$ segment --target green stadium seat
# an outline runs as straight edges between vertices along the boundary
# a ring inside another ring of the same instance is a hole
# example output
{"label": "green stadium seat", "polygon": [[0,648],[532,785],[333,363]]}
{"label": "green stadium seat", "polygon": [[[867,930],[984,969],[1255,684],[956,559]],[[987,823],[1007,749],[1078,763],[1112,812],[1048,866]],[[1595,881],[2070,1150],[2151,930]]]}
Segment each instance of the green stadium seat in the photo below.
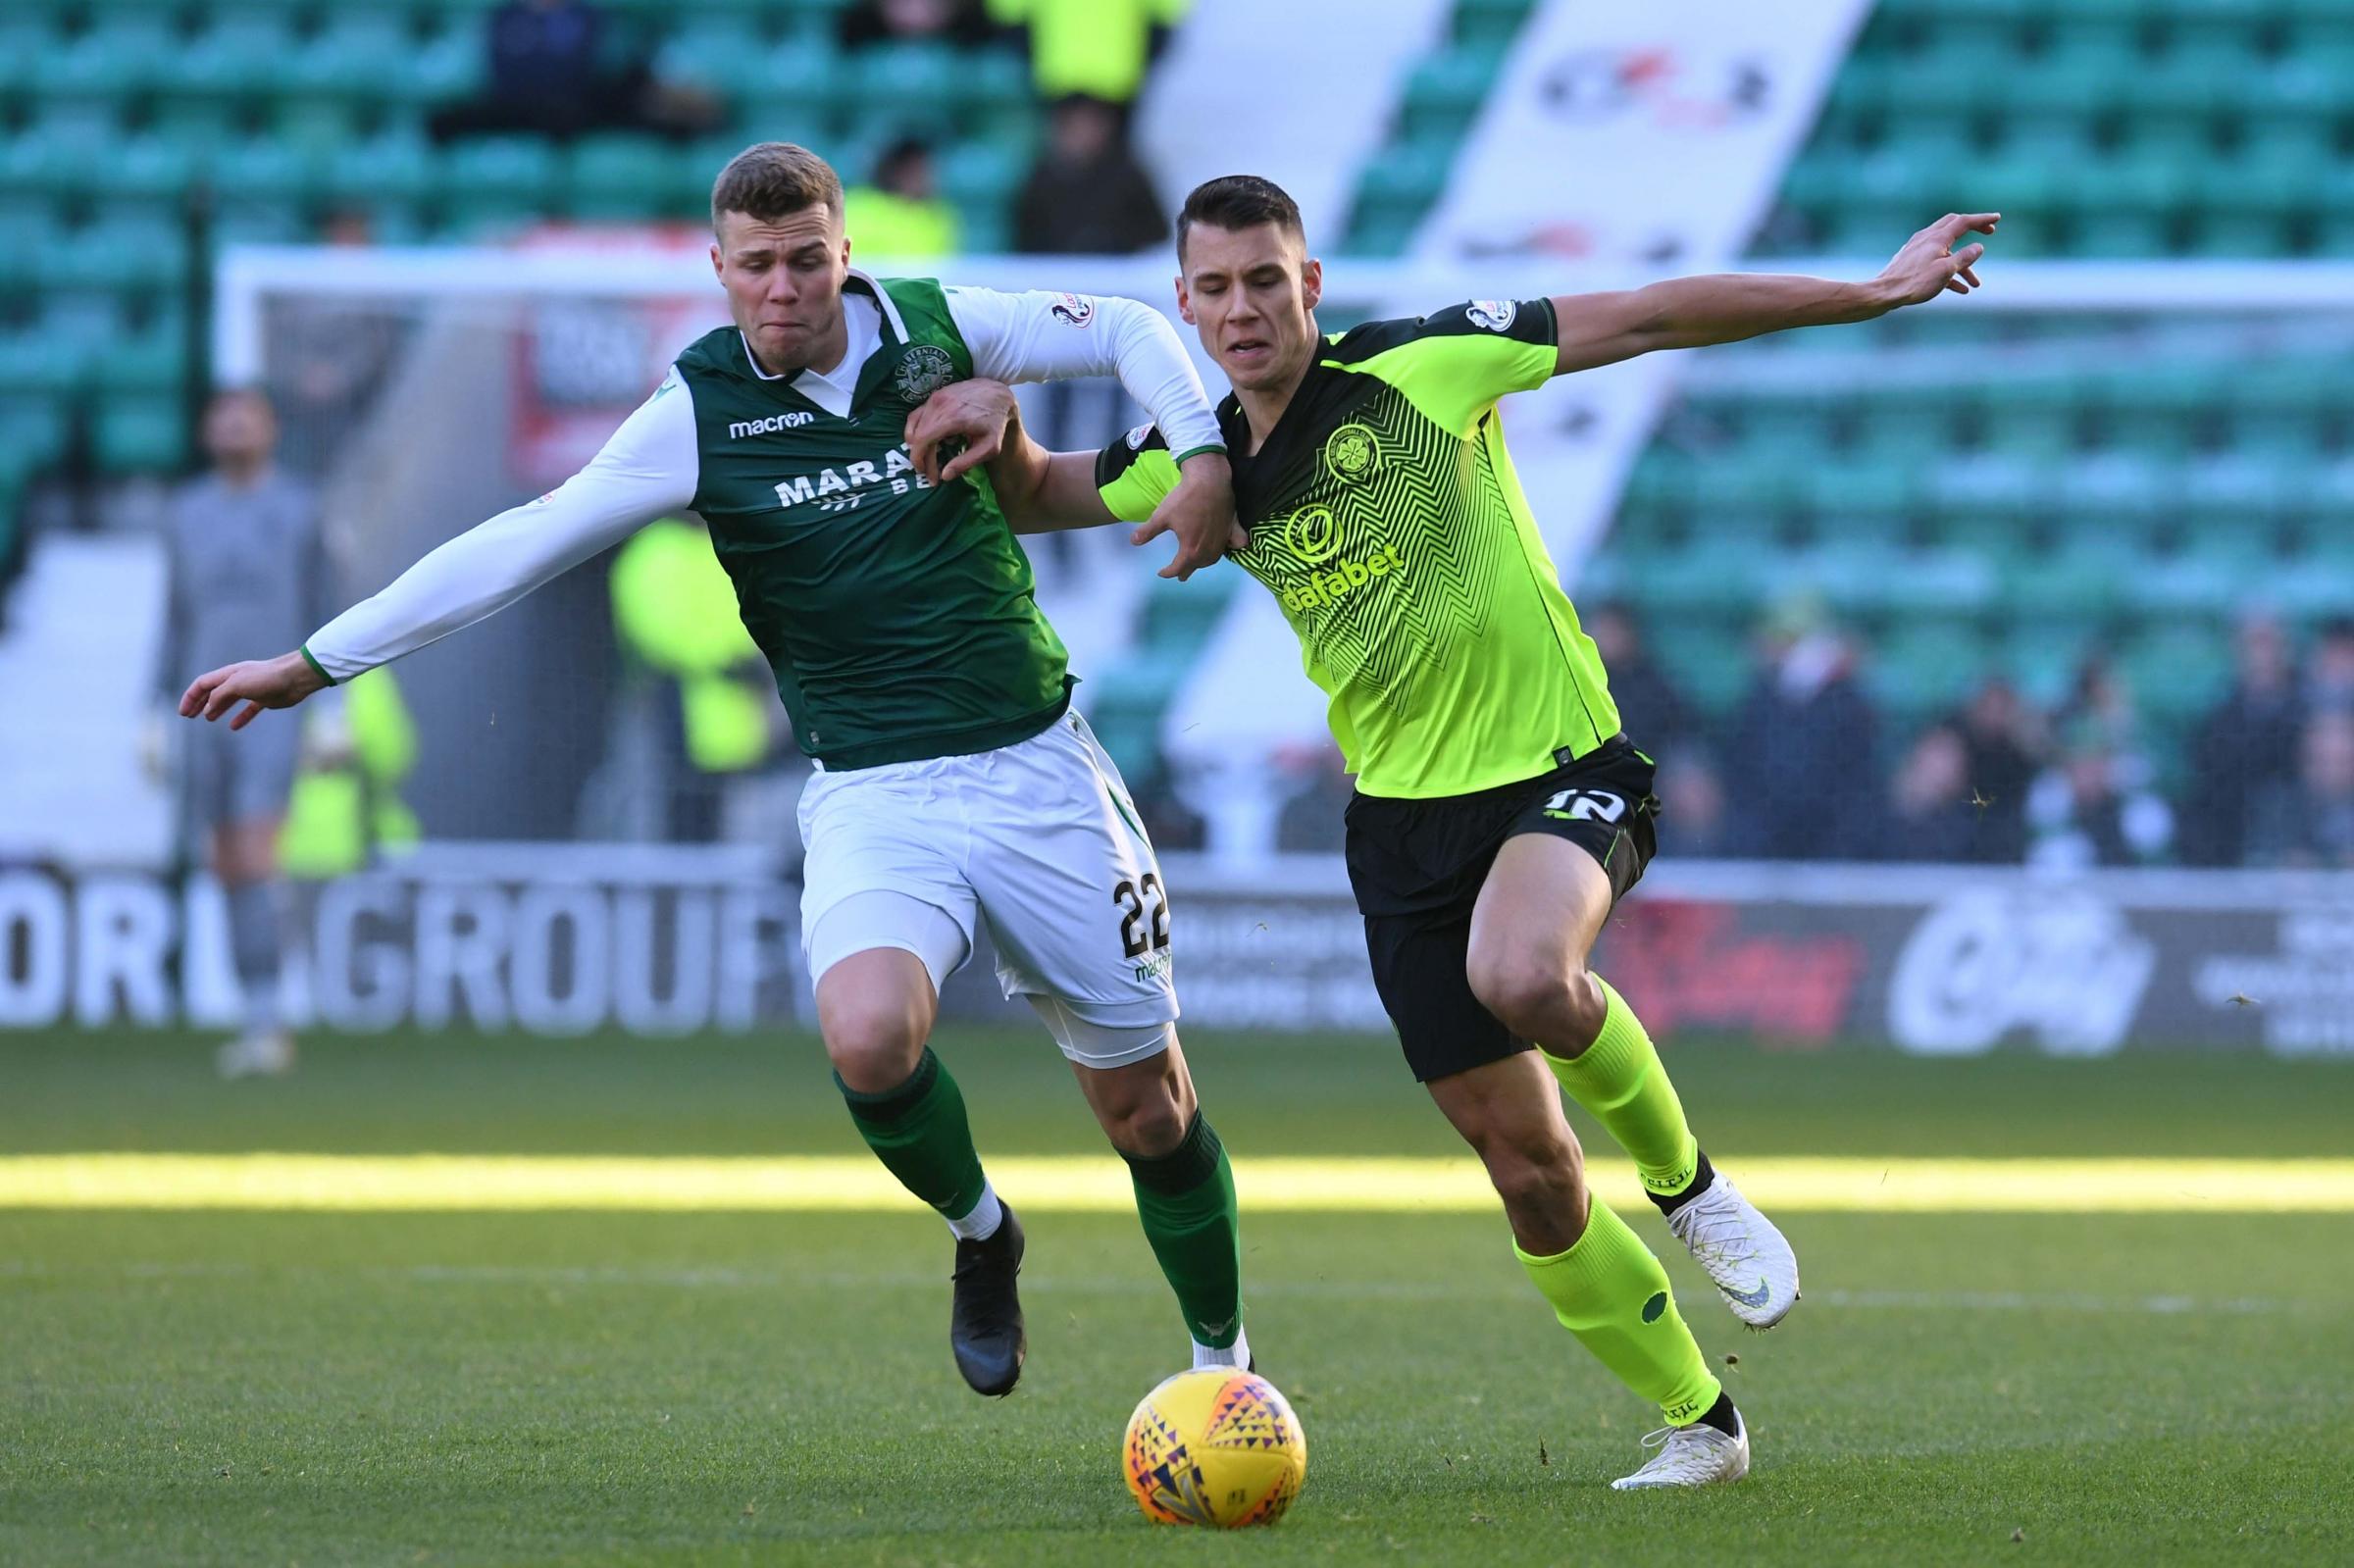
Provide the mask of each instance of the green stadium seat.
{"label": "green stadium seat", "polygon": [[308,194],[318,182],[318,162],[300,150],[267,135],[256,135],[226,146],[208,160],[208,176],[213,188],[224,198],[296,199]]}
{"label": "green stadium seat", "polygon": [[763,91],[771,78],[774,61],[760,32],[748,20],[735,17],[697,17],[665,39],[656,56],[655,71],[664,78],[698,85],[721,95],[734,96]]}
{"label": "green stadium seat", "polygon": [[211,234],[216,245],[246,244],[292,244],[310,238],[310,225],[305,204],[297,199],[271,196],[226,197],[215,208]]}
{"label": "green stadium seat", "polygon": [[1453,38],[1457,47],[1500,53],[1511,44],[1536,7],[1536,0],[1456,0],[1453,21]]}
{"label": "green stadium seat", "polygon": [[1895,623],[1873,647],[1864,670],[1867,686],[1881,704],[1907,724],[1927,719],[1960,705],[1983,679],[1991,661],[1989,645],[1969,622],[1944,618],[1907,618]]}
{"label": "green stadium seat", "polygon": [[947,149],[938,160],[938,181],[941,189],[961,205],[1007,207],[1014,199],[1028,173],[1023,148],[1007,141],[966,140]]}
{"label": "green stadium seat", "polygon": [[930,132],[944,140],[956,134],[955,111],[962,98],[959,54],[947,46],[896,44],[859,50],[846,58],[843,75],[848,90],[862,107],[861,126],[888,126],[893,133],[911,130]]}
{"label": "green stadium seat", "polygon": [[2127,586],[2144,559],[2141,551],[2129,542],[2093,533],[2073,533],[2063,539],[2057,549],[2007,562],[2005,597],[2014,611],[2024,616],[2057,619],[2070,616],[2097,617],[2112,612],[2124,604]]}
{"label": "green stadium seat", "polygon": [[1459,48],[1428,57],[1408,76],[1401,103],[1398,135],[1407,140],[1429,137],[1460,137],[1474,121],[1499,73],[1502,59],[1492,51]]}
{"label": "green stadium seat", "polygon": [[416,201],[430,196],[437,186],[437,156],[432,144],[420,135],[390,134],[346,143],[328,154],[324,169],[323,186],[340,202]]}
{"label": "green stadium seat", "polygon": [[55,30],[47,18],[31,11],[13,9],[0,17],[0,92],[17,92],[30,87],[38,80],[40,64],[56,45]]}
{"label": "green stadium seat", "polygon": [[514,203],[517,220],[528,218],[558,186],[558,167],[554,148],[542,139],[524,136],[487,136],[454,143],[447,153],[443,174],[445,193],[453,200],[473,204],[503,202]]}
{"label": "green stadium seat", "polygon": [[376,89],[390,102],[417,105],[449,103],[481,89],[486,70],[486,52],[479,23],[469,21],[441,31],[388,65]]}
{"label": "green stadium seat", "polygon": [[2221,617],[2207,620],[2168,619],[2140,633],[2124,648],[2118,665],[2139,705],[2162,725],[2171,726],[2192,721],[2210,711],[2229,691],[2234,672],[2228,636],[2221,628]]}
{"label": "green stadium seat", "polygon": [[148,85],[169,80],[181,46],[168,18],[151,10],[101,17],[88,30],[71,38],[55,39],[41,53],[36,73],[29,85],[46,98],[121,101]]}
{"label": "green stadium seat", "polygon": [[70,395],[85,381],[90,358],[79,344],[32,330],[9,332],[0,331],[0,396],[39,394],[55,399]]}
{"label": "green stadium seat", "polygon": [[679,155],[668,145],[652,137],[609,134],[585,137],[571,151],[566,178],[571,214],[583,219],[635,219],[660,216],[677,211],[686,182],[681,178]]}
{"label": "green stadium seat", "polygon": [[92,454],[102,474],[170,473],[185,466],[189,451],[187,419],[179,399],[168,395],[111,395],[100,399],[93,412]]}
{"label": "green stadium seat", "polygon": [[153,216],[94,225],[58,234],[36,260],[36,274],[47,287],[79,289],[140,289],[151,293],[161,288],[177,288],[185,284],[188,266],[187,240],[183,228],[170,218]]}
{"label": "green stadium seat", "polygon": [[1712,716],[1724,716],[1742,699],[1755,678],[1756,666],[1747,632],[1731,616],[1676,620],[1672,635],[1656,635],[1652,645],[1678,691]]}
{"label": "green stadium seat", "polygon": [[280,64],[295,46],[292,13],[243,11],[228,15],[215,14],[210,25],[179,52],[168,88],[175,93],[212,97],[230,97],[262,92],[280,81]]}

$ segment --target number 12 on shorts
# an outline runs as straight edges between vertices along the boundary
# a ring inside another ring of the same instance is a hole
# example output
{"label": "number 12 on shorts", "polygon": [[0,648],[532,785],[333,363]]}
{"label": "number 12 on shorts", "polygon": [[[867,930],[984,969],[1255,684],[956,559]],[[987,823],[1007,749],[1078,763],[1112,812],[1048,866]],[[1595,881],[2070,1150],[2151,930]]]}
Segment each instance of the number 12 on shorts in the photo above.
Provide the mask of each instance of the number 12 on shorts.
{"label": "number 12 on shorts", "polygon": [[1167,901],[1162,884],[1155,873],[1146,873],[1138,883],[1123,879],[1112,890],[1112,901],[1122,909],[1121,932],[1125,959],[1135,960],[1151,950],[1168,948],[1170,940]]}
{"label": "number 12 on shorts", "polygon": [[1625,814],[1626,802],[1622,796],[1606,791],[1570,789],[1558,792],[1551,796],[1544,809],[1547,816],[1566,821],[1596,821],[1612,824],[1619,822]]}

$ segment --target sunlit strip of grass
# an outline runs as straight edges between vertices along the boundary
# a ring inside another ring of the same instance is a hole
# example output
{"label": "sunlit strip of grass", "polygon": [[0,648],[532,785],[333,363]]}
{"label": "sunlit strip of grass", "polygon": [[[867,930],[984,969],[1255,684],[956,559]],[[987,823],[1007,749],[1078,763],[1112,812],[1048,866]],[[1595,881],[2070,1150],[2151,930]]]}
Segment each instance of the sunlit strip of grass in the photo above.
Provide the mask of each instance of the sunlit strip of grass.
{"label": "sunlit strip of grass", "polygon": [[[760,1158],[132,1153],[0,1156],[0,1208],[328,1210],[341,1211],[562,1210],[906,1211],[916,1204],[877,1163],[860,1157],[781,1156]],[[1724,1162],[1751,1197],[1770,1210],[1829,1212],[2354,1212],[2354,1159],[1916,1159],[1766,1157]],[[1236,1180],[1246,1208],[1254,1211],[1487,1212],[1496,1204],[1480,1168],[1467,1158],[1338,1158],[1240,1160]],[[1102,1156],[1017,1157],[988,1161],[991,1176],[1011,1202],[1041,1212],[1118,1212],[1134,1204],[1126,1168],[1108,1152]],[[1588,1167],[1599,1190],[1615,1205],[1641,1201],[1630,1167],[1598,1159]]]}

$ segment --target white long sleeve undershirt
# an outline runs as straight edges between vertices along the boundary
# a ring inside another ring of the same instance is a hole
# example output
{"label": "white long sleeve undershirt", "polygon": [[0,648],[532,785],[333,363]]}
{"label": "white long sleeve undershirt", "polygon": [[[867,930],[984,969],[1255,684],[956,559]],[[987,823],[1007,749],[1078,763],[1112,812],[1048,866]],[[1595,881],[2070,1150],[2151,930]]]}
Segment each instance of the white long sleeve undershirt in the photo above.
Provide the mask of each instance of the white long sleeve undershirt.
{"label": "white long sleeve undershirt", "polygon": [[[339,682],[405,655],[483,619],[656,520],[689,509],[698,486],[698,446],[691,387],[675,368],[650,398],[628,418],[590,463],[552,493],[493,517],[433,550],[376,595],[351,607],[312,635],[304,649],[328,678]],[[1195,369],[1164,316],[1135,301],[1055,293],[948,289],[949,312],[973,356],[976,376],[1017,383],[1114,374],[1160,427],[1174,453],[1224,449],[1213,411]],[[830,373],[799,376],[794,388],[839,417],[844,415],[864,358],[881,344],[868,320],[879,306],[851,292],[850,355]]]}

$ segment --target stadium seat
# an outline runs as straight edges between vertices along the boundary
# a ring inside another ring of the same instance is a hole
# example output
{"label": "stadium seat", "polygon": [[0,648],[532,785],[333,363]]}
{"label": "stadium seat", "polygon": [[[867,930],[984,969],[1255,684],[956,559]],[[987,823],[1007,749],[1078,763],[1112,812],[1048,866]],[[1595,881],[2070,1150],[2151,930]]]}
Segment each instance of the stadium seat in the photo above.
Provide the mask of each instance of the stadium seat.
{"label": "stadium seat", "polygon": [[1499,57],[1491,51],[1458,48],[1424,59],[1407,78],[1399,113],[1398,136],[1407,141],[1431,138],[1460,138],[1476,118],[1499,70]]}
{"label": "stadium seat", "polygon": [[585,137],[572,149],[565,180],[572,216],[587,219],[639,219],[669,215],[677,210],[685,183],[680,177],[678,156],[667,144],[646,136],[610,134]]}
{"label": "stadium seat", "polygon": [[556,188],[557,155],[544,139],[517,135],[477,137],[451,145],[443,168],[444,190],[452,200],[470,203],[507,201],[517,204],[517,218],[529,218],[542,194]]}
{"label": "stadium seat", "polygon": [[179,400],[171,395],[110,395],[99,400],[94,412],[91,452],[102,474],[168,472],[183,467],[189,451],[187,420]]}

